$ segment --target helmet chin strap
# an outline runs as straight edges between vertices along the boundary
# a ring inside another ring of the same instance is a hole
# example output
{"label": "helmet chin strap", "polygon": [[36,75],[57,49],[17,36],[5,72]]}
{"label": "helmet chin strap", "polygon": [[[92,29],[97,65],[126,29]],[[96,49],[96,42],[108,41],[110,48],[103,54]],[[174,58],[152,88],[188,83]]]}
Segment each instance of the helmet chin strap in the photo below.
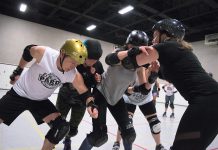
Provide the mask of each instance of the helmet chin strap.
{"label": "helmet chin strap", "polygon": [[66,59],[66,54],[64,54],[63,59],[60,57],[60,65],[62,73],[64,74],[63,64],[65,57]]}

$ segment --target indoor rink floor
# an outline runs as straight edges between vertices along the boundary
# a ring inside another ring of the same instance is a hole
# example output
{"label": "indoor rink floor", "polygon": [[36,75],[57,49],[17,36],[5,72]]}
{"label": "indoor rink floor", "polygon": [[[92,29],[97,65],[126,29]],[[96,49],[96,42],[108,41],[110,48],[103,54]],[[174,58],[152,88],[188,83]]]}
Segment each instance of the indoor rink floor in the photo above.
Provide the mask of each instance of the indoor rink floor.
{"label": "indoor rink floor", "polygon": [[[47,124],[43,124],[38,126],[33,118],[30,113],[26,111],[17,118],[9,127],[4,124],[0,125],[0,150],[40,150],[44,140],[44,136],[47,132],[49,128],[48,128]],[[175,106],[175,117],[173,120],[169,116],[171,112],[169,108],[167,116],[166,118],[161,117],[164,110],[164,103],[157,103],[157,110],[158,116],[161,121],[161,129],[162,127],[161,138],[162,143],[168,150],[171,145],[173,141],[180,119],[186,108],[186,106]],[[150,132],[148,123],[141,113],[138,108],[133,119],[135,130],[136,128],[137,137],[135,141],[133,146],[133,150],[155,150],[155,143]],[[85,137],[87,133],[91,132],[92,126],[91,119],[87,113],[86,113],[79,127],[79,132],[76,137],[71,138],[72,144],[72,150],[77,150]],[[93,148],[93,150],[111,150],[114,142],[117,129],[117,125],[112,117],[108,111],[107,121],[108,129],[108,135],[109,137],[108,142],[99,148]],[[207,149],[208,150],[218,150],[218,135]],[[63,146],[62,141],[54,148],[57,150],[62,150]],[[55,94],[49,98],[55,103],[56,94]],[[7,91],[0,90],[0,98]],[[181,99],[175,98],[175,101],[179,101]],[[159,97],[158,99],[165,98],[163,97]],[[121,146],[121,150],[123,150],[123,146]]]}

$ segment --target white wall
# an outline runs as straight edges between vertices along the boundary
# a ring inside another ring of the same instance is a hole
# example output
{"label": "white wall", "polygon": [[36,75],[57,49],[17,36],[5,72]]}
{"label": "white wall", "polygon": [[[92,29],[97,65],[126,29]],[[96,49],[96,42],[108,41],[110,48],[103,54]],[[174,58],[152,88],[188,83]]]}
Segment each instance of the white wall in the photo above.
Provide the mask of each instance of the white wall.
{"label": "white wall", "polygon": [[[73,38],[79,39],[82,41],[89,37],[65,31],[31,22],[3,15],[0,14],[0,48],[0,63],[14,64],[18,63],[23,51],[24,47],[29,44],[33,44],[49,46],[55,49],[59,50],[59,49],[62,45],[66,39]],[[98,40],[102,43],[101,44],[103,49],[103,57],[101,58],[104,66],[105,67],[104,59],[107,54],[113,50],[114,44]]]}
{"label": "white wall", "polygon": [[194,49],[194,53],[196,54],[205,70],[208,72],[212,72],[213,73],[214,79],[216,79],[217,82],[218,80],[218,45],[210,46],[206,46],[204,43],[204,41],[199,41],[197,42],[193,42],[192,45]]}

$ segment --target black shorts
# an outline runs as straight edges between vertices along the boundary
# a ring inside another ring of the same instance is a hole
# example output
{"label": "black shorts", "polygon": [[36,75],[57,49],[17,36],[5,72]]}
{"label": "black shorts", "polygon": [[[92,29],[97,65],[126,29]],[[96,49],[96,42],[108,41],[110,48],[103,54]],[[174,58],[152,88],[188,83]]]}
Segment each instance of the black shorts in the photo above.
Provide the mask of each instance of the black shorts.
{"label": "black shorts", "polygon": [[50,114],[56,112],[58,112],[56,108],[53,103],[49,100],[48,99],[40,101],[31,100],[20,96],[12,89],[5,94],[0,100],[0,118],[3,119],[4,123],[9,126],[20,114],[26,110],[29,110],[35,119],[37,123],[38,124],[44,123],[43,122],[43,118],[44,118]]}

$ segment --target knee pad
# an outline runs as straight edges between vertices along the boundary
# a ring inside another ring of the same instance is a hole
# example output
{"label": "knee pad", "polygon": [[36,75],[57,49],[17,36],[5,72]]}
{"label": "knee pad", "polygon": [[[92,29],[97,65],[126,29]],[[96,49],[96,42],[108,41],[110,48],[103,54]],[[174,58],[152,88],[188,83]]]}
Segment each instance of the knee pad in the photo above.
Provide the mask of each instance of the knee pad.
{"label": "knee pad", "polygon": [[90,134],[87,135],[87,138],[89,142],[92,146],[99,147],[101,146],[108,141],[107,127],[104,125],[99,131],[95,131],[90,133]]}
{"label": "knee pad", "polygon": [[158,118],[157,119],[157,115],[153,115],[155,116],[148,117],[147,119],[149,123],[150,129],[153,134],[159,134],[161,130],[161,124]]}
{"label": "knee pad", "polygon": [[127,143],[131,144],[135,141],[136,137],[136,133],[134,128],[132,127],[128,129],[126,129],[121,131],[121,135],[124,142]]}
{"label": "knee pad", "polygon": [[133,124],[133,115],[129,114],[128,116],[129,120],[130,123]]}
{"label": "knee pad", "polygon": [[71,125],[69,133],[68,132],[67,137],[73,137],[77,135],[78,131],[78,127],[72,127]]}
{"label": "knee pad", "polygon": [[174,108],[174,104],[172,103],[170,103],[170,106],[173,110]]}
{"label": "knee pad", "polygon": [[165,108],[168,108],[169,103],[166,102],[165,104]]}
{"label": "knee pad", "polygon": [[50,142],[54,144],[58,144],[66,135],[69,131],[70,130],[70,126],[68,122],[66,122],[66,120],[59,116],[60,117],[58,117],[54,120],[49,123],[50,127],[51,127],[46,136],[45,136]]}

